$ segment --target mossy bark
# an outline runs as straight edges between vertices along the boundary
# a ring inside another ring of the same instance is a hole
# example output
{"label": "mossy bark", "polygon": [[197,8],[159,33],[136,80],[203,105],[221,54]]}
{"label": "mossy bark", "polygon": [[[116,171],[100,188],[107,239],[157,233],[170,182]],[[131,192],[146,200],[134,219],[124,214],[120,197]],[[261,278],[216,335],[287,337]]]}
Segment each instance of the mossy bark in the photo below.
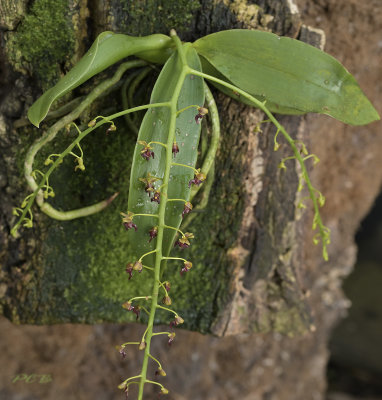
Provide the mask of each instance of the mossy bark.
{"label": "mossy bark", "polygon": [[[2,109],[2,163],[7,174],[3,183],[6,193],[2,207],[2,279],[3,283],[2,312],[11,320],[22,323],[45,324],[68,322],[133,321],[133,316],[121,309],[121,304],[132,296],[149,294],[151,282],[144,274],[129,282],[123,268],[129,260],[125,250],[127,243],[118,213],[126,209],[129,170],[135,138],[122,121],[117,121],[117,132],[106,137],[102,130],[84,141],[86,172],[74,174],[70,161],[62,166],[51,181],[56,193],[54,206],[64,209],[80,207],[100,200],[117,191],[120,195],[106,211],[88,218],[65,222],[54,221],[35,210],[35,225],[32,231],[24,231],[16,241],[7,235],[13,222],[11,207],[20,203],[26,194],[22,177],[22,160],[28,146],[40,135],[40,131],[19,122],[12,128],[14,117],[21,117],[40,92],[58,79],[84,51],[83,39],[90,43],[99,32],[108,29],[133,35],[167,32],[174,27],[184,40],[194,40],[203,35],[222,29],[256,27],[295,37],[301,32],[299,17],[292,2],[259,1],[257,5],[244,1],[139,1],[109,0],[95,4],[76,1],[35,0],[16,25],[6,22],[13,29],[6,33],[3,52],[7,55],[3,66],[15,80],[14,92],[4,94]],[[272,128],[266,128],[262,134],[254,133],[256,124],[262,119],[262,114],[218,95],[219,106],[223,129],[222,142],[217,156],[214,181],[208,206],[200,217],[194,220],[189,228],[197,237],[188,257],[194,262],[193,270],[183,280],[171,267],[164,274],[172,282],[174,307],[185,318],[185,328],[222,335],[230,333],[276,331],[291,335],[311,329],[311,317],[298,276],[304,268],[299,243],[304,242],[303,228],[297,229],[295,206],[298,173],[292,165],[284,174],[277,168],[280,158],[290,153],[286,145],[276,154],[272,148]],[[87,122],[93,116],[121,109],[120,94],[117,88],[82,117],[80,122]],[[70,140],[70,134],[64,133],[44,150],[35,163],[38,168],[48,154],[59,152]],[[293,137],[297,135],[301,118],[290,117],[281,119]],[[106,72],[83,88],[77,90],[74,96],[84,93],[111,72]],[[159,315],[158,322],[167,322],[166,315]]]}

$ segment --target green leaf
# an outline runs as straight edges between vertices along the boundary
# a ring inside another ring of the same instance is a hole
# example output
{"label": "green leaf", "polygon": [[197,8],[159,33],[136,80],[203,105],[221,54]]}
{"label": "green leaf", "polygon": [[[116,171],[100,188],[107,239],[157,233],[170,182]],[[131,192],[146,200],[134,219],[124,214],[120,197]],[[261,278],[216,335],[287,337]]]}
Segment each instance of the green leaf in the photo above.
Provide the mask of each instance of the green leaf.
{"label": "green leaf", "polygon": [[315,112],[329,115],[343,122],[354,125],[362,125],[379,119],[379,115],[363,93],[353,76],[334,58],[316,48],[297,40],[284,37],[280,37],[268,32],[244,30],[229,30],[212,34],[197,40],[193,45],[197,51],[202,56],[229,81],[243,90],[261,99],[266,99],[272,111],[277,112],[292,110],[303,112]]}
{"label": "green leaf", "polygon": [[[243,103],[250,106],[257,107],[257,105],[246,98],[233,91],[229,88],[218,83],[211,81],[210,83],[223,93],[230,97]],[[203,72],[209,75],[211,75],[233,85],[235,84],[229,80],[210,64],[204,57],[200,56],[202,67]],[[267,108],[272,112],[281,114],[294,115],[300,115],[305,113],[299,110],[294,109],[289,107],[282,107],[273,103],[268,100],[266,103]],[[265,98],[261,96],[257,96],[252,94],[252,96],[259,100],[259,101],[264,102]]]}
{"label": "green leaf", "polygon": [[[144,189],[146,185],[138,179],[147,177],[148,173],[159,178],[163,178],[166,165],[165,148],[159,145],[152,144],[155,157],[147,162],[140,154],[144,146],[137,143],[134,155],[130,181],[128,210],[134,213],[153,214],[158,213],[159,204],[151,201]],[[194,167],[197,159],[198,145],[200,133],[200,125],[195,123],[196,108],[191,108],[179,114],[176,121],[176,141],[179,147],[179,153],[173,158],[174,162],[189,165]],[[170,109],[165,107],[151,109],[147,111],[140,128],[138,140],[148,142],[155,141],[167,143],[170,120]],[[151,98],[150,103],[165,102],[170,101],[181,72],[182,66],[176,52],[169,59],[163,68],[154,87]],[[138,227],[138,231],[129,230],[129,241],[137,259],[142,255],[154,249],[156,244],[156,238],[149,243],[149,230],[158,224],[158,219],[150,217],[142,217],[136,216],[133,221]],[[188,168],[172,165],[168,190],[168,199],[174,198],[188,200],[191,194],[187,184],[194,176],[194,172]],[[188,75],[185,80],[178,100],[177,109],[180,110],[190,105],[204,105],[203,79]],[[179,228],[182,219],[181,214],[184,207],[184,202],[169,202],[166,208],[165,221],[166,225]],[[174,237],[176,233],[175,230],[165,229],[162,251],[164,256],[168,255],[173,245]],[[189,65],[193,68],[201,71],[201,67],[199,57],[193,48],[186,45],[186,55]],[[151,266],[154,258],[149,256],[144,258],[144,263]],[[161,180],[154,183],[156,188],[160,188]]]}
{"label": "green leaf", "polygon": [[147,61],[163,63],[168,58],[172,41],[168,36],[159,34],[143,37],[132,37],[127,35],[117,34],[110,32],[103,32],[97,38],[89,50],[75,66],[53,87],[46,92],[32,105],[28,111],[28,118],[37,127],[47,114],[53,102],[108,67],[122,59],[131,55],[139,55],[139,57]]}

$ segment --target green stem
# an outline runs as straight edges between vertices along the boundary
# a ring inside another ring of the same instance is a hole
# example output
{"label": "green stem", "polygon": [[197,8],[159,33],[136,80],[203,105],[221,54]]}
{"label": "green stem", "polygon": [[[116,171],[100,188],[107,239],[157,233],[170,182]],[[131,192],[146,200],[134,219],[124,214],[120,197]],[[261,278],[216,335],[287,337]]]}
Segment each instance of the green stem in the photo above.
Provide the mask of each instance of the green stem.
{"label": "green stem", "polygon": [[168,292],[166,288],[162,282],[160,281],[159,280],[159,285],[162,287],[165,292],[166,297],[168,294]]}
{"label": "green stem", "polygon": [[144,254],[140,257],[139,262],[141,262],[143,258],[150,254],[157,252],[157,249],[155,249],[153,250],[148,252]]}
{"label": "green stem", "polygon": [[188,261],[183,258],[175,257],[163,257],[163,259],[170,260],[181,260],[185,262],[186,262]]}
{"label": "green stem", "polygon": [[157,359],[150,354],[149,353],[149,357],[158,364],[159,368],[162,369],[163,369],[161,364],[158,359]]}
{"label": "green stem", "polygon": [[130,302],[130,303],[136,300],[138,300],[142,299],[147,300],[151,299],[151,296],[139,296],[131,298],[128,302]]}
{"label": "green stem", "polygon": [[187,74],[186,69],[188,68],[185,55],[180,40],[176,35],[175,30],[170,33],[176,45],[178,51],[178,55],[183,65],[181,73],[175,86],[174,91],[169,104],[171,115],[169,125],[169,132],[167,140],[166,159],[166,166],[163,179],[162,200],[159,207],[159,219],[157,239],[155,264],[154,271],[154,277],[152,293],[152,300],[150,314],[147,327],[146,346],[142,365],[140,385],[139,386],[138,400],[142,400],[146,379],[151,340],[153,333],[154,318],[158,304],[159,285],[162,259],[162,247],[165,224],[165,216],[167,201],[167,191],[170,175],[172,160],[172,153],[171,149],[175,138],[177,103],[185,78]]}
{"label": "green stem", "polygon": [[178,316],[177,312],[173,310],[166,307],[162,306],[158,304],[157,307],[159,308],[167,311],[174,314],[174,315]]}
{"label": "green stem", "polygon": [[145,216],[158,218],[159,216],[156,214],[142,214],[136,213],[138,214],[134,214],[133,217],[138,216]]}
{"label": "green stem", "polygon": [[163,143],[155,141],[152,141],[148,143],[148,145],[155,144],[161,145],[162,146],[167,149],[167,145]]}
{"label": "green stem", "polygon": [[196,173],[198,173],[197,169],[194,168],[194,167],[183,164],[172,162],[171,165],[185,167],[191,169]]}
{"label": "green stem", "polygon": [[315,216],[315,221],[319,229],[319,232],[322,239],[322,252],[324,260],[328,260],[327,247],[330,241],[328,234],[328,228],[325,227],[322,222],[319,210],[319,205],[315,195],[315,190],[311,182],[303,159],[294,141],[290,136],[285,129],[277,120],[264,104],[267,102],[262,102],[239,88],[222,80],[194,69],[188,67],[187,74],[195,75],[220,84],[235,91],[252,102],[267,115],[269,119],[283,135],[286,140],[294,152],[296,158],[300,165],[303,178],[305,180],[313,205]]}
{"label": "green stem", "polygon": [[197,109],[201,106],[195,105],[190,105],[186,107],[185,107],[182,109],[178,111],[177,112],[176,114],[177,116],[188,109],[193,108],[197,108]]}
{"label": "green stem", "polygon": [[187,201],[188,200],[180,199],[169,199],[166,201],[171,202],[177,201],[186,203]]}
{"label": "green stem", "polygon": [[164,228],[171,229],[176,231],[182,235],[182,237],[185,237],[184,233],[179,229],[171,226],[165,225],[164,224]]}
{"label": "green stem", "polygon": [[[168,335],[166,336],[170,335],[170,332],[155,332],[157,333],[152,333],[152,336],[164,335]],[[160,306],[159,306],[157,307],[164,308]],[[169,308],[168,311],[170,311]]]}
{"label": "green stem", "polygon": [[141,343],[137,342],[126,342],[122,344],[122,346],[131,345],[138,345]]}

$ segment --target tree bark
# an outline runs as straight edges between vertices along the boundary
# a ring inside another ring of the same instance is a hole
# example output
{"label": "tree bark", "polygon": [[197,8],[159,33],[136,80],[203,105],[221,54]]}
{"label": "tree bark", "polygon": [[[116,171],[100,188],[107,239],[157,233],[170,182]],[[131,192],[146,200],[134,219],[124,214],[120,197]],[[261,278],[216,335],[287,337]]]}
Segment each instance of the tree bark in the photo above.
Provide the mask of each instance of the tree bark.
{"label": "tree bark", "polygon": [[[381,171],[363,182],[360,176],[368,174],[368,164],[353,161],[353,157],[366,154],[377,172],[376,147],[371,139],[359,142],[359,133],[375,128],[358,128],[350,131],[324,117],[280,117],[291,136],[301,139],[322,160],[313,172],[315,184],[328,198],[322,215],[333,232],[328,264],[322,261],[320,251],[312,245],[311,211],[296,211],[299,168],[290,166],[284,174],[277,167],[281,158],[290,154],[287,145],[273,153],[273,127],[265,127],[262,134],[255,133],[254,128],[263,118],[261,113],[217,94],[223,137],[216,164],[215,179],[208,206],[202,217],[195,219],[189,229],[198,236],[190,257],[196,267],[189,279],[175,282],[173,289],[176,294],[174,306],[185,319],[187,329],[223,336],[236,335],[220,341],[185,332],[179,335],[179,345],[188,344],[189,350],[178,349],[173,359],[188,357],[192,346],[200,362],[173,362],[166,370],[172,381],[172,398],[217,399],[321,399],[325,388],[324,372],[327,355],[327,342],[332,326],[348,305],[340,289],[342,280],[350,271],[355,260],[354,231],[376,195],[381,181]],[[78,59],[99,32],[109,30],[135,35],[144,35],[176,29],[183,40],[191,40],[219,30],[234,28],[260,28],[303,40],[318,46],[323,44],[324,33],[305,27],[293,1],[258,0],[254,5],[249,1],[148,1],[127,2],[120,0],[89,2],[70,0],[65,9],[59,8],[57,0],[35,0],[31,6],[25,1],[10,2],[3,0],[0,4],[0,24],[4,38],[1,61],[2,83],[0,114],[0,188],[2,192],[0,211],[1,276],[0,297],[3,314],[14,323],[49,324],[68,322],[127,322],[130,318],[119,306],[142,287],[122,281],[125,239],[115,216],[126,208],[129,150],[135,140],[122,124],[118,127],[119,141],[106,140],[100,131],[86,146],[87,175],[82,181],[73,175],[72,166],[60,170],[53,184],[59,195],[56,205],[63,208],[79,207],[102,199],[117,189],[122,193],[104,214],[87,219],[64,223],[51,221],[36,210],[34,231],[23,231],[17,241],[8,235],[13,222],[12,206],[20,204],[26,193],[21,171],[22,157],[28,147],[41,133],[18,122],[43,88],[47,88]],[[119,94],[115,92],[99,103],[81,119],[86,121],[108,107],[117,108]],[[68,139],[63,135],[51,149],[61,149]],[[54,26],[60,24],[64,37],[54,35]],[[32,36],[29,31],[41,26],[42,36]],[[247,370],[245,381],[237,365],[244,365]],[[154,350],[160,354],[165,351],[156,343]],[[132,336],[142,327],[130,327]]]}

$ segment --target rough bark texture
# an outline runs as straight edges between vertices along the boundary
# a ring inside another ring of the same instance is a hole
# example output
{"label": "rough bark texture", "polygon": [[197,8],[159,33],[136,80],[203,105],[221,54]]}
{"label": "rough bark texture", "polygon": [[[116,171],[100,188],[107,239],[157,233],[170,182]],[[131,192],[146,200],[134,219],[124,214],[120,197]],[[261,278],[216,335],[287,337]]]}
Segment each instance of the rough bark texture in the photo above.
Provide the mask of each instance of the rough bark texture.
{"label": "rough bark texture", "polygon": [[[198,233],[201,241],[193,251],[197,267],[184,287],[179,286],[177,308],[185,311],[189,328],[219,335],[246,333],[221,339],[183,332],[178,335],[176,346],[169,354],[161,340],[155,343],[154,351],[164,362],[172,399],[274,399],[317,400],[324,397],[328,336],[335,321],[348,305],[340,289],[342,280],[350,271],[355,259],[354,232],[379,190],[382,171],[379,157],[382,144],[375,134],[380,124],[350,129],[326,117],[282,118],[290,133],[304,140],[322,160],[313,172],[316,184],[328,198],[323,215],[332,230],[333,240],[329,263],[322,262],[319,250],[311,244],[311,216],[309,211],[300,216],[295,211],[298,171],[290,167],[282,176],[276,166],[287,146],[275,154],[272,150],[272,128],[256,135],[252,130],[262,115],[218,95],[224,137],[218,158],[213,194],[204,221],[196,221],[190,229]],[[20,55],[24,40],[38,40],[27,35],[41,21],[30,17],[19,23],[27,2],[14,2],[17,12],[8,13],[10,2],[0,2],[0,25],[4,30],[7,57],[1,57],[2,82],[0,128],[0,187],[2,194],[0,221],[0,237],[2,270],[0,291],[4,314],[14,322],[33,323],[116,321],[127,320],[118,308],[124,292],[110,301],[110,291],[116,290],[115,286],[98,284],[101,279],[117,279],[125,261],[115,256],[115,268],[103,272],[99,266],[91,271],[98,276],[89,286],[86,267],[102,256],[97,251],[99,246],[118,249],[121,230],[109,227],[126,200],[126,193],[121,193],[117,205],[102,216],[64,226],[39,215],[33,232],[26,232],[16,241],[7,236],[12,223],[11,208],[22,199],[24,191],[20,170],[23,150],[40,134],[27,128],[12,130],[12,122],[21,117],[38,93],[33,77],[44,87],[43,76],[54,79],[58,66],[64,70],[81,54],[86,22],[91,38],[106,28],[136,35],[167,31],[174,26],[186,41],[214,31],[235,27],[264,27],[293,37],[307,35],[309,31],[300,27],[301,20],[292,1],[258,1],[259,8],[250,1],[165,1],[160,12],[155,1],[128,2],[113,0],[84,6],[85,2],[71,1],[65,13],[66,48],[52,52],[42,72],[37,68],[47,43],[41,43],[25,57]],[[110,344],[117,344],[142,333],[142,326],[60,327],[60,343],[53,334],[54,328],[27,327],[24,332],[3,320],[4,331],[15,341],[5,342],[0,353],[10,368],[1,378],[0,395],[5,398],[33,392],[37,399],[92,398],[115,398],[114,388],[122,377],[136,373],[140,360],[130,353],[128,367],[117,359]],[[322,22],[329,35],[329,50],[353,72],[379,110],[381,53],[369,56],[372,45],[364,47],[362,37],[377,45],[377,34],[368,29],[371,24],[378,33],[377,16],[382,14],[380,5],[364,6],[351,2],[328,1],[314,2],[314,7],[322,7]],[[127,184],[125,177],[112,182],[117,171],[111,166],[101,184],[88,182],[100,172],[90,161],[86,183],[70,182],[75,188],[58,205],[64,207],[73,196],[75,204],[87,203],[108,185],[111,190]],[[51,374],[54,381],[46,385],[11,385],[12,374],[26,372]],[[355,32],[349,38],[335,31],[338,23],[329,19],[333,8],[340,7],[337,13],[353,19]],[[88,145],[88,158],[95,157],[106,164],[108,157],[122,144],[107,143],[112,148],[104,155],[96,151],[105,144],[103,137]],[[27,11],[30,16],[46,3],[54,9],[55,0],[36,0]],[[359,65],[353,57],[354,70],[345,54],[349,47],[361,53]],[[34,371],[30,369],[30,358],[40,353],[42,357]],[[122,173],[129,162],[122,157],[116,161]],[[59,177],[73,181],[71,167]],[[309,16],[310,4],[301,0],[301,7]],[[78,193],[81,185],[87,190],[84,200]],[[191,300],[185,296],[191,287],[196,289]],[[121,139],[123,147],[131,145],[130,139]],[[335,43],[332,38],[342,38],[343,42]],[[11,356],[8,343],[13,343]],[[82,255],[85,250],[93,256]]]}

